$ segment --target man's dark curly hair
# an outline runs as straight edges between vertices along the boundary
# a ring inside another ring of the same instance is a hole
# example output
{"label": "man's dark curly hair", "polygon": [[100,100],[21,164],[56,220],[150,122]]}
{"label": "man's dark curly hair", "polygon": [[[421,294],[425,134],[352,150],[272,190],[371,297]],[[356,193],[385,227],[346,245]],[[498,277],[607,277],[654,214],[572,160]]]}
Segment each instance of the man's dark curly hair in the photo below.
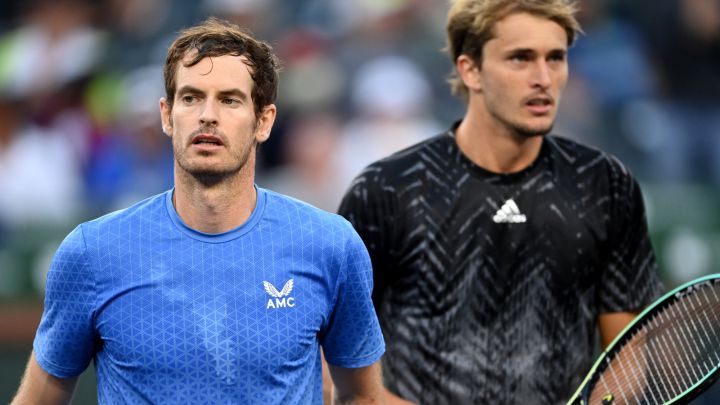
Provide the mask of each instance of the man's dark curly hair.
{"label": "man's dark curly hair", "polygon": [[165,85],[166,99],[171,109],[173,105],[176,88],[176,76],[179,63],[186,67],[192,67],[206,57],[214,57],[228,55],[245,56],[254,84],[251,95],[254,105],[255,115],[259,116],[266,106],[274,103],[276,99],[278,86],[280,65],[278,58],[273,54],[271,45],[253,38],[251,34],[237,26],[226,21],[211,17],[198,25],[182,30],[177,38],[168,50],[163,73]]}

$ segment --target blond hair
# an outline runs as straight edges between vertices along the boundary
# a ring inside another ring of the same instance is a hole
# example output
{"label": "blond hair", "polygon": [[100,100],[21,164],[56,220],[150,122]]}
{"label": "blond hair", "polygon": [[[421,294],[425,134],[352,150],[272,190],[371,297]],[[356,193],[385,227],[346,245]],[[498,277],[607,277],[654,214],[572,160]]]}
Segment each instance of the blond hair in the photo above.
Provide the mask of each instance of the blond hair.
{"label": "blond hair", "polygon": [[[575,16],[577,9],[576,0],[454,0],[450,8],[446,25],[447,41],[447,46],[446,50],[454,64],[460,55],[467,55],[479,65],[482,65],[482,54],[484,46],[494,35],[493,31],[496,23],[511,14],[523,12],[549,19],[559,24],[567,34],[568,46],[573,44],[578,34],[583,32]],[[458,95],[467,101],[468,89],[454,70],[449,79],[453,94]]]}

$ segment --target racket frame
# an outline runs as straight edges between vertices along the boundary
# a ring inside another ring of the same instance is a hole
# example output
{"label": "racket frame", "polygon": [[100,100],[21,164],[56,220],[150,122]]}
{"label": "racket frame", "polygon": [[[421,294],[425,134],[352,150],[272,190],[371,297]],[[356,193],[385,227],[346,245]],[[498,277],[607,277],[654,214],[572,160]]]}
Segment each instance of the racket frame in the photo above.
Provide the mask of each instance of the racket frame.
{"label": "racket frame", "polygon": [[[612,341],[600,355],[573,396],[567,404],[570,405],[588,405],[587,402],[589,395],[589,382],[592,381],[595,374],[607,357],[615,355],[616,347],[633,336],[628,333],[638,324],[644,322],[647,314],[654,312],[659,308],[666,306],[679,299],[689,291],[700,288],[704,283],[711,282],[720,282],[720,273],[716,273],[692,280],[679,286],[665,294],[647,307],[634,318]],[[709,386],[713,384],[720,375],[718,371],[720,364],[718,364],[707,373],[702,379],[691,386],[682,394],[666,404],[681,404],[689,402],[700,394]]]}

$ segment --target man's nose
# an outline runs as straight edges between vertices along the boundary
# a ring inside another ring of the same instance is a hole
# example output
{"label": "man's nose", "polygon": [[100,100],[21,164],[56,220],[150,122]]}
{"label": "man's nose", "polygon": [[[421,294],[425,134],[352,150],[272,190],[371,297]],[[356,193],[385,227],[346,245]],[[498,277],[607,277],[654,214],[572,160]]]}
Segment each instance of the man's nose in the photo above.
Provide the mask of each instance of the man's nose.
{"label": "man's nose", "polygon": [[215,104],[212,100],[208,99],[204,104],[204,106],[200,116],[200,125],[206,125],[217,126],[218,122],[217,106]]}
{"label": "man's nose", "polygon": [[536,62],[533,72],[532,81],[532,87],[539,87],[543,89],[546,89],[550,87],[552,81],[551,76],[550,68],[545,60],[540,60]]}

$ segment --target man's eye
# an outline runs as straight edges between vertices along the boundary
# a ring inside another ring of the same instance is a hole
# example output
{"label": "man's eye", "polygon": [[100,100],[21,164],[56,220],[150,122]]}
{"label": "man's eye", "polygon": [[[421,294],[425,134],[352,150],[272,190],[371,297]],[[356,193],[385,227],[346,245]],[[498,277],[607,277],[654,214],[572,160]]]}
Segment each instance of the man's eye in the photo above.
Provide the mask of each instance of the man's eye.
{"label": "man's eye", "polygon": [[229,105],[234,105],[238,103],[239,103],[239,101],[235,99],[230,98],[226,98],[222,100],[222,103]]}
{"label": "man's eye", "polygon": [[510,59],[511,61],[516,62],[527,62],[529,59],[528,55],[520,54],[518,55],[512,55]]}
{"label": "man's eye", "polygon": [[182,101],[187,104],[189,104],[195,101],[196,99],[196,97],[191,95],[187,95],[182,97]]}

